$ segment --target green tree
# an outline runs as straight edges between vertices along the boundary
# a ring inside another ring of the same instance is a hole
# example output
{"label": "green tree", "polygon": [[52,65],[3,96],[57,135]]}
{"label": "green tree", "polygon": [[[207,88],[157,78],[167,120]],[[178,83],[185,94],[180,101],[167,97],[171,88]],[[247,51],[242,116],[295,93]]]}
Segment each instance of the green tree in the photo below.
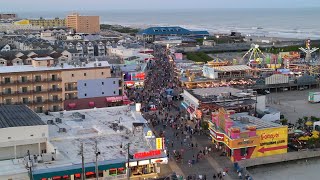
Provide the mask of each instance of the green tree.
{"label": "green tree", "polygon": [[303,119],[301,118],[299,118],[297,122],[297,124],[301,126],[303,123]]}
{"label": "green tree", "polygon": [[286,119],[281,119],[280,121],[282,125],[287,125],[288,124],[288,120]]}
{"label": "green tree", "polygon": [[304,123],[306,123],[307,122],[309,118],[306,116],[303,117]]}

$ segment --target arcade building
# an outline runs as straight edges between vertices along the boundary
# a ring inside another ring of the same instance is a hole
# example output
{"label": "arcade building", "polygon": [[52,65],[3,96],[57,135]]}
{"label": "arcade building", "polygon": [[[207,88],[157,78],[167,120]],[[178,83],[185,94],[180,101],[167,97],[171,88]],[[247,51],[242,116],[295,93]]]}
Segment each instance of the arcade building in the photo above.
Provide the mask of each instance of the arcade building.
{"label": "arcade building", "polygon": [[232,162],[242,161],[241,160],[254,158],[287,153],[288,135],[288,127],[278,124],[262,120],[258,118],[251,116],[246,113],[236,113],[233,110],[227,111],[221,107],[218,111],[212,114],[212,120],[209,124],[210,135],[213,143],[219,145],[217,146],[222,146],[223,151],[227,157],[229,157]]}

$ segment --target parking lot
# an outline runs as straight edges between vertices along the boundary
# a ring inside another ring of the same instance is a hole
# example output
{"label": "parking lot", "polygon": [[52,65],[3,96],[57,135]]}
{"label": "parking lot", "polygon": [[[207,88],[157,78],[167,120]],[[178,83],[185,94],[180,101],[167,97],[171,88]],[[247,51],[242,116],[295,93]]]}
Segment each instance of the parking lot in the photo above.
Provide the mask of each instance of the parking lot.
{"label": "parking lot", "polygon": [[305,116],[309,116],[307,117],[313,116],[320,117],[320,103],[313,104],[308,102],[308,93],[311,92],[320,92],[320,89],[309,89],[311,90],[295,91],[290,91],[274,93],[268,94],[266,97],[266,105],[278,109],[284,115],[287,120],[288,118],[288,122],[294,123],[299,119],[297,118],[302,118]]}

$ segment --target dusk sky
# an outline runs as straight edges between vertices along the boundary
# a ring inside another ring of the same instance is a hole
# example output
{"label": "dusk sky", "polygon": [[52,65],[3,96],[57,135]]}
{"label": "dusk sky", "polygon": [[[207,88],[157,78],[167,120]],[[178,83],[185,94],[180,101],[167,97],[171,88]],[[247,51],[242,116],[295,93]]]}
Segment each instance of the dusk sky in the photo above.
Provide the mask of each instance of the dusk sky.
{"label": "dusk sky", "polygon": [[84,10],[101,10],[124,9],[140,10],[141,9],[186,9],[209,8],[288,8],[311,7],[320,7],[320,0],[0,0],[0,12],[7,12],[12,11],[16,12],[23,11],[61,11]]}

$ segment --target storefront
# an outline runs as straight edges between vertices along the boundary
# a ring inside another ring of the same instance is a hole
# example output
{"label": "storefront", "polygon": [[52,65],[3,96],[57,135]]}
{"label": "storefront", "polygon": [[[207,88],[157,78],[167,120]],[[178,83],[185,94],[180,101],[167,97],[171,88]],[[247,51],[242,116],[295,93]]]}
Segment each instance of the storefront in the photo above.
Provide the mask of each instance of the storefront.
{"label": "storefront", "polygon": [[134,161],[132,161],[129,163],[130,167],[130,176],[134,177],[148,175],[155,175],[158,173],[160,173],[160,167],[157,165],[162,164],[167,164],[168,162],[167,156],[166,155],[162,150],[158,149],[159,150],[153,150],[145,152],[139,152],[134,154]]}
{"label": "storefront", "polygon": [[220,147],[224,154],[232,160],[230,161],[236,162],[241,160],[267,156],[278,154],[288,153],[287,152],[288,134],[288,130],[287,126],[284,126],[273,123],[267,122],[255,117],[243,116],[239,118],[238,114],[232,114],[232,115],[225,111],[220,109],[219,112],[213,113],[212,117],[212,121],[209,122],[209,126],[210,134],[213,143]]}
{"label": "storefront", "polygon": [[[33,171],[32,175],[34,180],[81,180],[82,178],[82,168],[80,163],[76,165],[65,166],[50,168],[33,170]],[[102,177],[106,178],[109,177],[118,178],[122,177],[125,178],[126,176],[125,165],[125,159],[119,159],[115,160],[108,160],[100,162],[98,168],[99,172],[98,173],[98,177]],[[86,179],[93,178],[97,177],[96,176],[95,167],[95,163],[89,163],[85,164],[85,173]]]}

